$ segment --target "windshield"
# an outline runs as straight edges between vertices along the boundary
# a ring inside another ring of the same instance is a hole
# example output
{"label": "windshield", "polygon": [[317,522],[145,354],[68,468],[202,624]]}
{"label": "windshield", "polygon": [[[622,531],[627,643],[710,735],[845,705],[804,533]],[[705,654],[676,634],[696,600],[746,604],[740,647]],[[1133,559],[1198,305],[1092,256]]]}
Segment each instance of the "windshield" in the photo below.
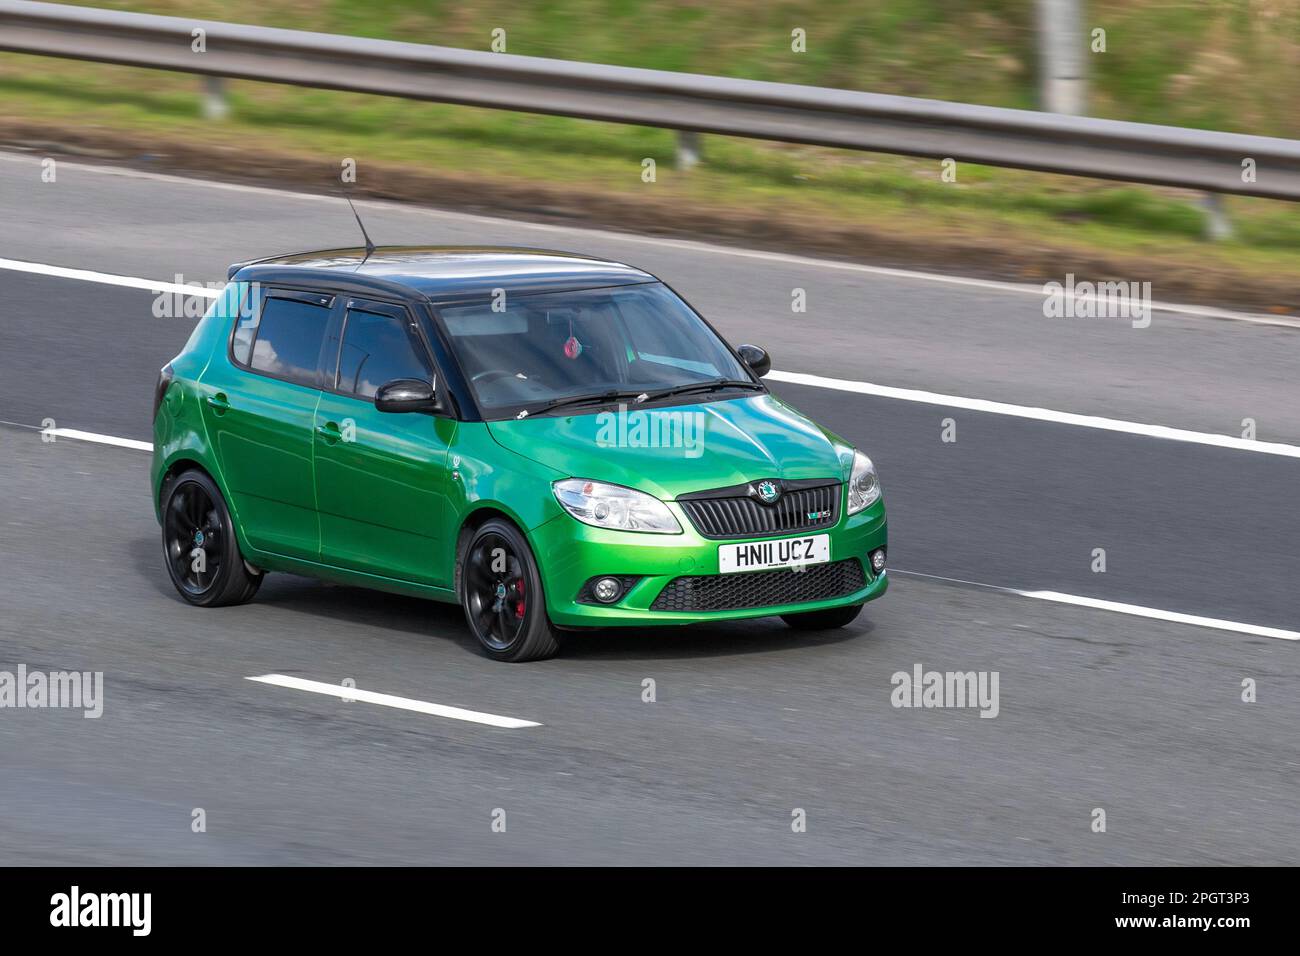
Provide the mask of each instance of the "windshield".
{"label": "windshield", "polygon": [[[725,381],[753,383],[753,377],[703,321],[665,285],[655,282],[613,288],[508,296],[479,303],[438,308],[438,316],[485,415],[497,418],[539,413],[564,400],[603,396],[605,401],[632,400],[638,394]],[[720,385],[718,392],[736,394],[731,386]],[[564,403],[569,414],[582,405]],[[702,391],[687,400],[699,401]]]}

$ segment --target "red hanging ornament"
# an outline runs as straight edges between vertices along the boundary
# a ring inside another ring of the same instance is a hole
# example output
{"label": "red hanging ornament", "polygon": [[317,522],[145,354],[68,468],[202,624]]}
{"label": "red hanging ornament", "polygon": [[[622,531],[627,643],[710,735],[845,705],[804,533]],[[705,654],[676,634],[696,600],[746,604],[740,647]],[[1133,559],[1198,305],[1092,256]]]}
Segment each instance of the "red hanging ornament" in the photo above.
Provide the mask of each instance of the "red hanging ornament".
{"label": "red hanging ornament", "polygon": [[572,322],[570,318],[569,325],[570,335],[564,345],[564,353],[570,360],[578,358],[583,349],[583,346],[573,333]]}

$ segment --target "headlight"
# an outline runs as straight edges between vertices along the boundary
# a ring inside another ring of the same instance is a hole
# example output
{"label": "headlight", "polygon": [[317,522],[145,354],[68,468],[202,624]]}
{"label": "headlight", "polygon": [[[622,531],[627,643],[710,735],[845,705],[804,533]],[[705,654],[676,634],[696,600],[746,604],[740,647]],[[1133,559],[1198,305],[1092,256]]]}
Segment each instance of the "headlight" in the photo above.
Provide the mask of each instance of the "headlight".
{"label": "headlight", "polygon": [[593,526],[630,531],[672,534],[681,533],[681,527],[667,506],[655,497],[626,487],[574,478],[553,482],[553,492],[564,509],[577,520]]}
{"label": "headlight", "polygon": [[877,501],[881,495],[880,484],[873,464],[867,456],[855,450],[851,475],[849,483],[848,504],[848,515],[856,514]]}

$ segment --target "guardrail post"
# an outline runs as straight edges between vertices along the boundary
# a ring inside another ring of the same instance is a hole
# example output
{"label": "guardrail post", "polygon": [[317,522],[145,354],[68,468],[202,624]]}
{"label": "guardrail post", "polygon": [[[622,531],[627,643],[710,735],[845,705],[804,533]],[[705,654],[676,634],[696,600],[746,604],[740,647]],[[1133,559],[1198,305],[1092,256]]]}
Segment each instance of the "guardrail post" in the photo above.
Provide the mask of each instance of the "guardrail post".
{"label": "guardrail post", "polygon": [[1205,213],[1205,230],[1207,238],[1216,241],[1226,240],[1233,237],[1233,226],[1224,206],[1220,194],[1216,193],[1205,193],[1202,200],[1202,207]]}
{"label": "guardrail post", "polygon": [[1087,90],[1084,60],[1084,39],[1082,27],[1082,14],[1078,0],[1037,0],[1037,23],[1040,83],[1040,109],[1050,112],[1078,115],[1085,115],[1087,107]]}
{"label": "guardrail post", "polygon": [[702,158],[702,149],[699,134],[694,131],[680,130],[677,135],[676,168],[683,170],[688,170],[699,164]]}
{"label": "guardrail post", "polygon": [[203,80],[204,90],[202,113],[204,118],[211,121],[225,120],[229,115],[230,109],[226,94],[225,82],[224,78],[217,76],[205,76]]}

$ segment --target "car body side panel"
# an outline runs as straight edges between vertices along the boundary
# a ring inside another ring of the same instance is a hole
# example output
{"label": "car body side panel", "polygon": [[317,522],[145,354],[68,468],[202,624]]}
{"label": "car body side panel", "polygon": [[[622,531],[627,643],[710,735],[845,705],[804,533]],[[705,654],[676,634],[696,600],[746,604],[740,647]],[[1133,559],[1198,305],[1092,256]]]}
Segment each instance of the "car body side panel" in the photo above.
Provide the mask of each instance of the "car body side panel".
{"label": "car body side panel", "polygon": [[[200,409],[231,500],[240,513],[248,542],[256,549],[317,561],[320,553],[320,529],[316,508],[312,458],[315,411],[322,394],[316,389],[249,373],[230,364],[223,354],[214,358],[198,384]],[[223,399],[230,404],[226,411],[209,403]]]}
{"label": "car body side panel", "polygon": [[315,476],[321,527],[321,562],[340,567],[434,586],[451,587],[454,569],[446,556],[448,472],[446,467],[447,451],[457,432],[458,422],[422,413],[383,413],[371,401],[330,393],[323,395],[316,416],[315,443]]}
{"label": "car body side panel", "polygon": [[330,565],[319,562],[252,550],[244,555],[248,560],[262,569],[291,573],[331,582],[443,602],[454,603],[458,600],[451,588],[443,588]]}
{"label": "car body side panel", "polygon": [[486,424],[481,422],[462,422],[458,428],[448,461],[448,533],[445,553],[447,560],[454,560],[457,533],[478,510],[489,509],[501,512],[525,532],[563,513],[550,488],[551,482],[563,476],[553,468],[502,447],[494,441]]}

